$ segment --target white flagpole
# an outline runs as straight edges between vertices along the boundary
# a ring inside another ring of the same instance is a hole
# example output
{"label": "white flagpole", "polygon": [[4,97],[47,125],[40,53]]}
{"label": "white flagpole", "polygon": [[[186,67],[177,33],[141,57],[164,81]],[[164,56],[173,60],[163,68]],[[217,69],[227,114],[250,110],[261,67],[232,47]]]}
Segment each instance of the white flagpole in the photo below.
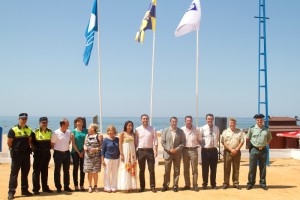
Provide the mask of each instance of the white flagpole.
{"label": "white flagpole", "polygon": [[199,30],[197,30],[196,33],[197,37],[195,38],[197,38],[196,45],[196,127],[198,127],[198,67],[199,63],[198,65],[199,61]]}
{"label": "white flagpole", "polygon": [[156,31],[153,31],[153,42],[152,57],[152,71],[151,84],[151,88],[150,103],[150,124],[152,127],[152,123],[153,109],[153,91],[154,75],[154,69],[155,53],[155,47]]}
{"label": "white flagpole", "polygon": [[100,56],[100,19],[99,13],[100,7],[100,0],[97,0],[97,15],[98,35],[98,75],[99,97],[99,101],[100,113],[99,117],[100,125],[99,123],[100,128],[99,129],[102,134],[102,131],[102,101],[102,97],[101,80],[101,73]]}

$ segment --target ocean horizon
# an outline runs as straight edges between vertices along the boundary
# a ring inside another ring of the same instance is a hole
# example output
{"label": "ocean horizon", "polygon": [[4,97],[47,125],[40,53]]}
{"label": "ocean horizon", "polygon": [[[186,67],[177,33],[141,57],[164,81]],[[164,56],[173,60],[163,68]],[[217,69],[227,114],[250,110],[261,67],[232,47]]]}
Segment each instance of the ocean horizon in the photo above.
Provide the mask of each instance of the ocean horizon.
{"label": "ocean horizon", "polygon": [[[134,124],[134,128],[135,128],[141,125],[140,117],[102,117],[102,132],[105,133],[106,131],[106,127],[111,124],[115,126],[118,132],[122,132],[124,124],[127,120],[131,120]],[[18,124],[18,116],[0,116],[0,125],[3,129],[3,134],[6,134],[12,126]],[[152,125],[157,131],[161,131],[165,128],[169,127],[169,121],[170,117],[153,117],[152,121]],[[242,118],[236,118],[237,122],[237,127],[243,129],[248,128],[255,124],[255,120],[252,118],[240,117]],[[48,128],[52,129],[53,131],[59,128],[59,121],[64,117],[57,117],[50,116],[48,119]],[[39,117],[35,116],[31,116],[28,118],[27,125],[34,129],[39,128]],[[72,116],[66,117],[70,122],[70,126],[69,129],[72,130],[74,129],[74,121],[76,117]],[[184,121],[184,117],[178,117],[178,127],[181,127],[185,125]],[[205,118],[198,118],[198,127],[202,126],[206,124]],[[93,121],[93,117],[85,117],[87,128]],[[194,125],[196,123],[194,118]],[[98,122],[99,124],[99,117]]]}

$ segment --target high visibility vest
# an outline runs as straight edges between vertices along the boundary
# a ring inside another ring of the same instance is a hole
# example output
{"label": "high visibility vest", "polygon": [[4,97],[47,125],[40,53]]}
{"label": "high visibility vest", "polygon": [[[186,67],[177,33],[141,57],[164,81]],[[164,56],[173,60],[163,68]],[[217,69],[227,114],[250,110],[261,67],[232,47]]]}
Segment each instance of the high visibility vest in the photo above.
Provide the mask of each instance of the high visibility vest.
{"label": "high visibility vest", "polygon": [[35,132],[35,138],[38,142],[41,141],[49,141],[51,140],[52,132],[51,130],[47,128],[45,132],[44,132],[39,128],[40,129],[36,129]]}
{"label": "high visibility vest", "polygon": [[32,132],[32,129],[29,127],[25,126],[25,127],[20,129],[18,126],[17,124],[16,126],[11,129],[13,130],[15,134],[15,138],[19,138],[30,137]]}

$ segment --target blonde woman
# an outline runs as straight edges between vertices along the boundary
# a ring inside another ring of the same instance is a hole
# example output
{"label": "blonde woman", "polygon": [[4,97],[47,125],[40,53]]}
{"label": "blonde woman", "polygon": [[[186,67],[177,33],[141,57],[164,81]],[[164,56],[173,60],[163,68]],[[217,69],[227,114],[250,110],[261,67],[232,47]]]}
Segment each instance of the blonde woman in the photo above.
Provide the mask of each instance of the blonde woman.
{"label": "blonde woman", "polygon": [[126,121],[124,125],[124,132],[122,132],[119,136],[120,161],[118,180],[118,189],[121,190],[125,191],[130,192],[134,191],[137,187],[136,178],[136,168],[137,164],[136,153],[136,148],[134,143],[135,139],[135,136],[133,130],[133,126],[134,126],[132,121]]}
{"label": "blonde woman", "polygon": [[[86,153],[84,157],[84,173],[88,173],[88,177],[89,187],[88,192],[99,192],[99,189],[97,188],[98,178],[98,174],[101,170],[101,157],[100,155],[101,147],[103,139],[102,135],[97,133],[98,127],[98,125],[93,123],[89,125],[88,134],[85,139],[84,145],[84,149]],[[92,181],[94,178],[94,188],[92,188]]]}
{"label": "blonde woman", "polygon": [[104,167],[104,191],[109,192],[116,192],[117,190],[118,171],[119,161],[120,152],[119,149],[119,138],[116,137],[116,133],[117,133],[116,129],[113,125],[109,125],[107,128],[107,133],[108,137],[104,139],[102,147],[102,163]]}

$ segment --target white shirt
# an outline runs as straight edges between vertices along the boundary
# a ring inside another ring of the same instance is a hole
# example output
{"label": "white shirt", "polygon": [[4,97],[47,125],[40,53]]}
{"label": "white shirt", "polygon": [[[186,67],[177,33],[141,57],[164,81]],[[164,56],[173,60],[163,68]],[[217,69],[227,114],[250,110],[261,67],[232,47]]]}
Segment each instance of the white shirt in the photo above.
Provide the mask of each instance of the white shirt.
{"label": "white shirt", "polygon": [[137,148],[153,148],[153,147],[158,145],[158,140],[157,135],[155,129],[151,126],[147,126],[145,129],[143,125],[140,126],[136,128],[137,136],[136,134],[137,144]]}
{"label": "white shirt", "polygon": [[70,130],[66,130],[66,132],[64,133],[59,129],[57,129],[52,135],[51,139],[51,143],[54,143],[54,150],[61,151],[67,151],[69,150],[70,138],[71,134]]}
{"label": "white shirt", "polygon": [[193,128],[189,129],[185,126],[181,128],[185,134],[186,138],[186,143],[185,147],[199,147],[200,145],[201,138],[200,136],[200,132],[198,128],[193,126],[191,127]]}
{"label": "white shirt", "polygon": [[217,148],[218,143],[219,139],[219,128],[214,125],[213,126],[211,130],[207,124],[201,127],[200,128],[200,132],[201,144],[202,148],[213,148],[213,147]]}

